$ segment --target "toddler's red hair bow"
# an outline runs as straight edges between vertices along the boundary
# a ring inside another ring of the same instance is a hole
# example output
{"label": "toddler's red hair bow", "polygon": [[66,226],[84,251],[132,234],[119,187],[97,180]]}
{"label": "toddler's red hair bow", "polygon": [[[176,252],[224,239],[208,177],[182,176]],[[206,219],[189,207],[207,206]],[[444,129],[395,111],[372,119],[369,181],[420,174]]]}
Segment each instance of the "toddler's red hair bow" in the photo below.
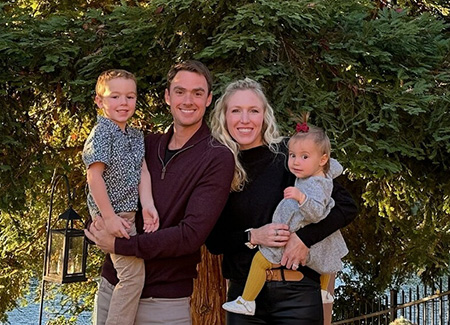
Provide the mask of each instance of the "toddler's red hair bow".
{"label": "toddler's red hair bow", "polygon": [[308,133],[307,132],[309,131],[309,127],[305,121],[304,123],[300,124],[301,123],[297,123],[296,128],[296,132]]}

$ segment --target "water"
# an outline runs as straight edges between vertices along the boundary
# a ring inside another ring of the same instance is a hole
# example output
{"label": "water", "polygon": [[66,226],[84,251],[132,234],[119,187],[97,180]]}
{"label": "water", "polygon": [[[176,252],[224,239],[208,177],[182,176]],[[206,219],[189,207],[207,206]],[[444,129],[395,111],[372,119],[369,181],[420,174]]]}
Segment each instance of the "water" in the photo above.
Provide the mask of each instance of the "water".
{"label": "water", "polygon": [[[23,307],[18,307],[11,311],[7,313],[8,317],[8,322],[0,322],[1,325],[11,324],[12,325],[34,325],[39,324],[39,312],[40,302],[35,302],[38,297],[35,288],[40,284],[37,280],[33,279],[30,285],[30,291],[31,293],[26,296],[27,306]],[[76,324],[79,325],[84,325],[91,324],[91,312],[83,312],[78,316]],[[52,314],[49,314],[45,309],[52,301],[44,301],[44,308],[42,320],[42,324],[46,324],[47,321],[52,319]],[[73,315],[67,315],[67,318],[69,318]]]}
{"label": "water", "polygon": [[[13,325],[32,325],[39,324],[39,303],[32,303],[33,299],[32,297],[29,301],[28,299],[29,304],[25,307],[21,307],[17,308],[12,311],[7,313],[8,315],[8,319],[9,324]],[[76,324],[80,325],[84,325],[91,324],[91,312],[83,312],[78,318]],[[51,315],[49,315],[44,310],[43,315],[42,324],[46,324],[49,318],[51,319]],[[50,303],[48,301],[44,303],[44,309],[46,303]],[[1,322],[2,325],[7,324],[7,323]]]}

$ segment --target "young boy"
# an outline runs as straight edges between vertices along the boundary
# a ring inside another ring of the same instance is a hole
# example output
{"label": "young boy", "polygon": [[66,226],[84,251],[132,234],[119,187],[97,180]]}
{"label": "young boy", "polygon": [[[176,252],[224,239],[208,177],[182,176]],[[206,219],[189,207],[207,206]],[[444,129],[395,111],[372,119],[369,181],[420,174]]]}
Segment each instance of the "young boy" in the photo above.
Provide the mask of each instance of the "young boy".
{"label": "young boy", "polygon": [[[136,78],[133,74],[124,70],[114,69],[103,72],[97,79],[95,103],[103,112],[104,116],[98,116],[97,122],[86,141],[83,152],[82,157],[87,169],[87,180],[89,187],[89,193],[87,199],[88,207],[92,218],[101,215],[105,222],[107,231],[117,237],[126,237],[136,235],[135,218],[139,199],[142,206],[145,232],[153,232],[159,228],[159,218],[154,203],[151,188],[151,178],[144,159],[144,144],[142,132],[127,125],[128,119],[132,117],[135,111],[137,92]],[[145,278],[144,260],[136,257],[110,254],[116,270],[119,282],[115,287],[109,308],[106,324],[133,324]]]}

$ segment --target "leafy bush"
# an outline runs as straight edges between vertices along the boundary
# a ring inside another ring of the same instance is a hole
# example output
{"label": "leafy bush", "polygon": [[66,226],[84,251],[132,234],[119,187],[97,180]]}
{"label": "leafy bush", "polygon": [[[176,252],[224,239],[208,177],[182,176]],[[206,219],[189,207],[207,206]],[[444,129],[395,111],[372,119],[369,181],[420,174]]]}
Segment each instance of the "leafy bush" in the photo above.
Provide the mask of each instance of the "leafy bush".
{"label": "leafy bush", "polygon": [[[0,114],[0,240],[2,249],[0,263],[0,312],[14,308],[16,299],[25,293],[29,277],[40,277],[50,181],[54,169],[69,174],[72,186],[77,189],[76,210],[87,215],[84,200],[85,171],[80,158],[82,146],[95,120],[96,111],[93,102],[95,80],[101,71],[114,67],[130,70],[138,76],[139,106],[133,124],[149,132],[163,130],[170,122],[164,100],[165,75],[173,61],[196,57],[209,66],[215,78],[214,96],[219,95],[225,85],[236,78],[251,77],[263,83],[284,134],[292,133],[301,111],[310,111],[312,123],[325,128],[333,142],[333,154],[346,168],[342,181],[360,205],[360,218],[344,231],[350,250],[347,260],[361,279],[361,286],[372,292],[381,290],[415,273],[428,281],[448,270],[450,235],[450,181],[448,177],[450,148],[449,85],[450,77],[448,24],[428,13],[414,14],[403,8],[379,8],[371,1],[277,0],[241,1],[156,0],[152,1],[125,1],[119,6],[113,6],[114,1],[92,2],[93,8],[85,8],[85,2],[76,9],[62,1],[57,10],[44,0],[39,8],[28,7],[25,1],[18,1],[23,7],[5,2],[0,5],[0,104],[3,110]],[[95,286],[93,282],[89,287],[62,287],[74,301],[88,292],[87,305],[80,301],[78,312],[90,306]],[[98,275],[101,255],[91,258],[90,275]]]}

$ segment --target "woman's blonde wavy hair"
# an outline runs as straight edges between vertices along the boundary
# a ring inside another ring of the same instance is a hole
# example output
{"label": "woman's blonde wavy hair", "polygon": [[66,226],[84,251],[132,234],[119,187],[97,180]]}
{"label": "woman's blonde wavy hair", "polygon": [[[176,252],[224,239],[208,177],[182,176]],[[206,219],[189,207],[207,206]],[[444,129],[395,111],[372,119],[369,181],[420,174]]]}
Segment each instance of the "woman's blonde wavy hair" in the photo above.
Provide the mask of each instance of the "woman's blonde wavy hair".
{"label": "woman's blonde wavy hair", "polygon": [[240,145],[231,136],[227,128],[226,118],[226,114],[228,102],[231,96],[238,91],[245,90],[251,90],[260,98],[263,103],[264,115],[262,129],[262,138],[264,145],[268,146],[271,151],[278,154],[279,150],[278,145],[281,141],[283,137],[280,137],[273,109],[268,102],[261,85],[257,82],[249,78],[245,78],[231,83],[227,86],[222,96],[216,102],[210,117],[210,123],[212,135],[220,142],[231,150],[235,159],[235,171],[231,189],[233,191],[241,191],[247,181],[247,174],[242,165],[239,159]]}

